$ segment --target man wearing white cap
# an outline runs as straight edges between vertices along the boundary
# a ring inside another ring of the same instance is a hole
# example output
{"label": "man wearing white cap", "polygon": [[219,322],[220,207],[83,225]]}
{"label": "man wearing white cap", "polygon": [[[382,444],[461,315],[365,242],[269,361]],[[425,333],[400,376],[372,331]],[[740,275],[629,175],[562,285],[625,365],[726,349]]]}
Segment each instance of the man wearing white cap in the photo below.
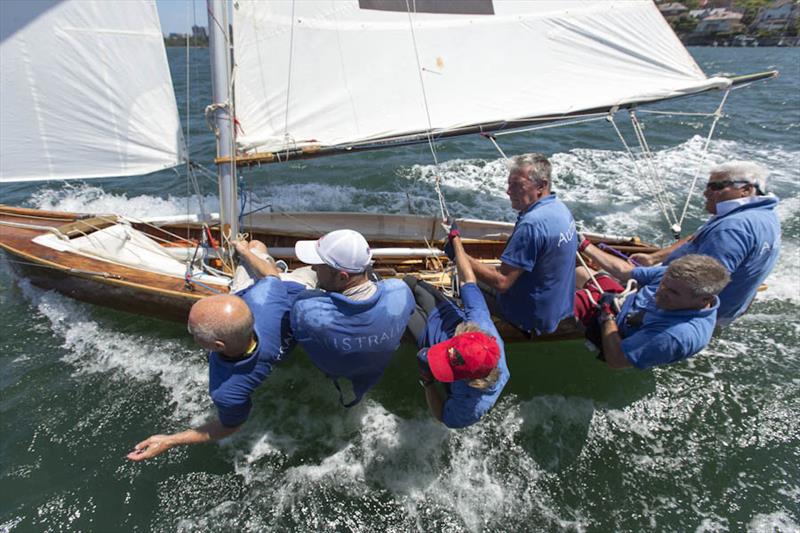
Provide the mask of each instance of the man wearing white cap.
{"label": "man wearing white cap", "polygon": [[[299,296],[291,311],[291,328],[296,338],[316,366],[332,379],[339,393],[340,402],[347,408],[358,403],[366,392],[379,381],[399,344],[415,304],[411,291],[401,280],[389,279],[376,282],[369,279],[368,270],[371,264],[372,253],[366,240],[360,233],[346,228],[328,233],[316,241],[297,241],[294,252],[300,261],[312,265],[317,275],[319,290],[306,291]],[[346,404],[338,381],[340,377],[350,380],[353,388],[354,399]]]}

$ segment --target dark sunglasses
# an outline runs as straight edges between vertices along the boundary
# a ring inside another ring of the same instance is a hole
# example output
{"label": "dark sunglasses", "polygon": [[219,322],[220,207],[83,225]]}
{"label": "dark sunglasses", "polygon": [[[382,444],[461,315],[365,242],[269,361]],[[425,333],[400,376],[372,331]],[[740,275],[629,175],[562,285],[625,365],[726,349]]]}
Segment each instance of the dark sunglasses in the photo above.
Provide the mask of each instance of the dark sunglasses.
{"label": "dark sunglasses", "polygon": [[723,180],[721,181],[708,182],[706,185],[706,189],[714,191],[719,191],[736,184],[749,185],[754,185],[747,181],[741,181]]}

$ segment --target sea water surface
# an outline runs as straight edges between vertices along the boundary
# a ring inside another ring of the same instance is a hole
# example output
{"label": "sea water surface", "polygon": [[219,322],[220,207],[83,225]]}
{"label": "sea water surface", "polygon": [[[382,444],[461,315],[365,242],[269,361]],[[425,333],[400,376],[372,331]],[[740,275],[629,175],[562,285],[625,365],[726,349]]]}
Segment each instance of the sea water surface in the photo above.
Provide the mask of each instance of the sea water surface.
{"label": "sea water surface", "polygon": [[[35,288],[11,274],[8,257],[0,258],[0,531],[498,531],[798,531],[800,522],[800,280],[800,49],[750,49],[698,48],[690,50],[707,74],[739,74],[777,68],[782,77],[732,92],[704,163],[701,156],[709,120],[640,114],[671,200],[680,208],[699,166],[701,187],[710,165],[733,159],[756,160],[771,169],[771,189],[779,196],[784,245],[779,262],[751,311],[690,361],[650,371],[611,371],[577,342],[509,347],[510,385],[484,422],[463,431],[450,431],[431,419],[416,381],[412,350],[402,349],[384,380],[354,409],[339,408],[335,390],[299,350],[256,392],[252,417],[239,433],[221,443],[179,448],[147,463],[129,463],[124,455],[148,434],[180,431],[212,416],[204,354],[194,346],[184,327],[86,305]],[[455,216],[514,220],[505,192],[506,173],[503,160],[487,140],[476,137],[437,143],[440,165],[436,167],[426,146],[268,167],[244,171],[250,209],[272,204],[273,209],[437,213],[434,177],[439,173],[450,210]],[[608,123],[602,122],[500,138],[506,154],[539,151],[551,156],[556,168],[555,186],[584,230],[640,235],[648,241],[669,242],[661,214]],[[183,169],[137,178],[2,186],[1,202],[42,208],[148,216],[157,213],[180,214],[198,209],[198,200],[189,193]],[[209,100],[207,50],[192,50],[187,84],[183,49],[168,50],[182,116],[189,101],[190,153],[210,167],[214,144],[201,116]],[[658,109],[714,111],[721,93],[662,105]],[[696,228],[706,217],[698,194],[690,203],[686,230]],[[212,212],[217,206],[214,183],[202,178],[203,204]]]}

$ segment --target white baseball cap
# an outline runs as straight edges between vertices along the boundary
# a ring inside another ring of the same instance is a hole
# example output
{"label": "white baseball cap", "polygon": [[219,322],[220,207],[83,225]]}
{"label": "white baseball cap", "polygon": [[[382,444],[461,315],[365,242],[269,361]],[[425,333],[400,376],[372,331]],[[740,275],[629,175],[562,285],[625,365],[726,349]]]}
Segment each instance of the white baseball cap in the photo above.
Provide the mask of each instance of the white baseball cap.
{"label": "white baseball cap", "polygon": [[366,239],[358,232],[348,229],[342,229],[328,233],[315,241],[297,241],[295,245],[295,254],[300,261],[307,264],[326,264],[335,269],[351,273],[363,273],[371,263],[372,253]]}

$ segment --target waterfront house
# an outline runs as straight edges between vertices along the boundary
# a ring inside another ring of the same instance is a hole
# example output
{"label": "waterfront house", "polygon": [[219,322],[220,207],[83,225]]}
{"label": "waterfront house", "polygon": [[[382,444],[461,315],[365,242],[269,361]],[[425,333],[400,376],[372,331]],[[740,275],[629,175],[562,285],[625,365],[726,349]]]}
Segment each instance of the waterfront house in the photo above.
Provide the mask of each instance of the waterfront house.
{"label": "waterfront house", "polygon": [[800,17],[800,1],[796,0],[777,0],[762,8],[751,25],[751,29],[762,32],[783,32],[794,25],[797,18]]}
{"label": "waterfront house", "polygon": [[698,24],[694,33],[702,35],[708,35],[722,33],[734,33],[743,29],[742,22],[743,14],[723,9],[714,9],[715,14],[710,14],[702,19]]}
{"label": "waterfront house", "polygon": [[676,2],[661,4],[657,7],[661,13],[667,20],[671,20],[688,14],[689,10],[686,6],[680,3]]}

